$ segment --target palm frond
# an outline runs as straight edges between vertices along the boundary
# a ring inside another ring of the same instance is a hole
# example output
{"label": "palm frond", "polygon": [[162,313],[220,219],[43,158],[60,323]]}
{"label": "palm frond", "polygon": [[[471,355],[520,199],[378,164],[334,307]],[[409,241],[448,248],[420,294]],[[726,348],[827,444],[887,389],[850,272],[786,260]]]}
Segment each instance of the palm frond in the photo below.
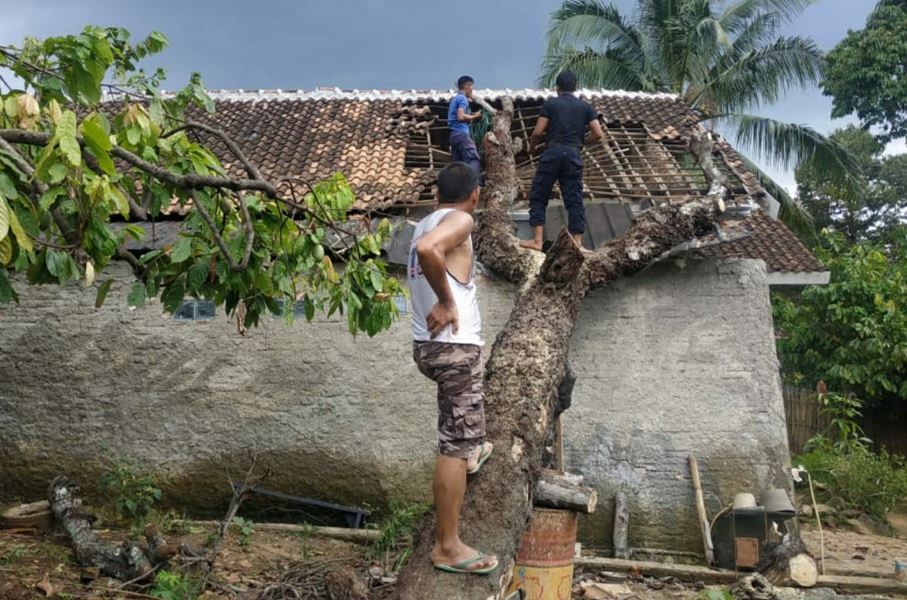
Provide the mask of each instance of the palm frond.
{"label": "palm frond", "polygon": [[737,153],[741,160],[750,172],[757,176],[763,189],[780,204],[778,218],[802,240],[810,240],[814,235],[814,219],[806,207],[791,195],[755,163],[744,155]]}
{"label": "palm frond", "polygon": [[619,12],[614,6],[605,4],[599,0],[567,0],[552,14],[547,36],[549,52],[565,47],[583,48],[588,47],[601,52],[612,46],[631,48],[636,47],[636,41],[631,33],[632,26]]}
{"label": "palm frond", "polygon": [[736,33],[744,29],[753,18],[761,14],[772,13],[785,22],[789,22],[801,14],[810,5],[815,4],[819,0],[740,0],[728,6],[720,18],[723,26],[729,32]]}
{"label": "palm frond", "polygon": [[732,130],[738,146],[772,166],[792,170],[801,165],[807,165],[815,173],[820,174],[840,190],[845,198],[856,197],[866,191],[858,161],[843,145],[825,136],[808,126],[786,123],[760,116],[734,114],[721,117],[720,121]]}
{"label": "palm frond", "polygon": [[573,48],[563,48],[553,53],[548,53],[542,65],[538,84],[543,87],[553,87],[558,74],[565,70],[570,70],[576,75],[579,86],[589,88],[621,89],[631,91],[654,91],[635,67],[621,60],[616,52],[598,52],[591,49],[578,50]]}
{"label": "palm frond", "polygon": [[810,40],[798,37],[778,38],[774,43],[758,50],[749,52],[739,58],[723,57],[716,63],[726,67],[723,71],[710,73],[700,93],[708,95],[724,112],[729,113],[774,103],[787,91],[793,89],[811,89],[822,79],[824,71],[824,58],[820,49]]}

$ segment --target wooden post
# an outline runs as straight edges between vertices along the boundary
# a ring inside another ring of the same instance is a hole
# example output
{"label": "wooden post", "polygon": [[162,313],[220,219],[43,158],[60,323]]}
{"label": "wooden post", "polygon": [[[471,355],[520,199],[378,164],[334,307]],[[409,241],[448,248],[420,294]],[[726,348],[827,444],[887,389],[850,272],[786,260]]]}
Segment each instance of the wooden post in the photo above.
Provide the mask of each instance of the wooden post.
{"label": "wooden post", "polygon": [[691,455],[688,457],[695,494],[696,505],[703,538],[704,550],[707,565],[712,565],[714,561],[711,539],[710,528],[704,504],[702,491],[697,462],[694,456]]}
{"label": "wooden post", "polygon": [[614,557],[618,559],[629,559],[628,534],[629,508],[626,490],[621,489],[615,496],[615,508],[613,533]]}
{"label": "wooden post", "polygon": [[562,422],[563,418],[563,414],[558,416],[556,427],[556,469],[562,473],[565,471],[564,458],[563,427]]}

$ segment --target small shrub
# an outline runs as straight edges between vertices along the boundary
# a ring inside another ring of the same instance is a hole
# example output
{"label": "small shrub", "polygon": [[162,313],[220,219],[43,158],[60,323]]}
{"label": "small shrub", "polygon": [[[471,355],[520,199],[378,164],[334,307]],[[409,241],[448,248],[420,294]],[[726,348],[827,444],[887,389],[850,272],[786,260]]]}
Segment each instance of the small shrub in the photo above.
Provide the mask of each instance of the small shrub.
{"label": "small shrub", "polygon": [[152,513],[154,505],[161,500],[163,494],[158,475],[142,471],[135,466],[131,461],[113,462],[109,471],[103,475],[99,483],[99,488],[101,492],[108,494],[112,497],[114,509],[121,518],[133,520],[140,524],[146,520]]}
{"label": "small shrub", "polygon": [[800,456],[795,462],[804,466],[811,474],[814,480],[826,484],[830,492],[844,500],[850,507],[862,510],[871,516],[885,520],[888,511],[892,509],[897,501],[907,495],[907,461],[903,456],[893,455],[884,450],[877,455],[865,449],[847,452],[826,447]]}
{"label": "small shrub", "polygon": [[192,583],[186,575],[163,570],[158,572],[155,578],[155,583],[148,595],[165,600],[193,600],[198,596]]}
{"label": "small shrub", "polygon": [[[384,554],[386,566],[390,566],[394,570],[399,570],[411,554],[411,548],[403,547],[405,538],[412,534],[414,526],[418,523],[427,508],[421,504],[410,504],[391,502],[389,506],[391,513],[380,525],[380,534],[374,543],[372,554]],[[392,565],[387,565],[389,556],[393,552],[401,552]]]}
{"label": "small shrub", "polygon": [[248,546],[251,542],[251,537],[255,530],[255,523],[251,520],[236,516],[233,519],[233,523],[239,527],[239,535],[237,543],[241,546]]}

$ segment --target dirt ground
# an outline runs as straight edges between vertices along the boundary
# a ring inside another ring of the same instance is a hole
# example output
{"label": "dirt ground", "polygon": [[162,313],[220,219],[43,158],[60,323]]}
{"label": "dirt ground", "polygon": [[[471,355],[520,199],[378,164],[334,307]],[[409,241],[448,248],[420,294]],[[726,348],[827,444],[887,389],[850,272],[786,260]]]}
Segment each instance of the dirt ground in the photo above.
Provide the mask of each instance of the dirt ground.
{"label": "dirt ground", "polygon": [[[294,598],[311,599],[332,598],[329,586],[351,573],[355,574],[360,595],[332,596],[352,600],[384,600],[392,590],[394,580],[389,577],[394,556],[375,556],[367,546],[316,538],[310,534],[255,531],[246,537],[232,531],[223,544],[208,596],[202,596],[202,600],[239,600],[254,596],[245,594],[271,586],[270,598]],[[151,598],[152,588],[132,586],[123,590],[119,581],[108,579],[84,580],[64,533],[60,530],[44,533],[0,529],[0,600],[32,600],[51,597],[63,600],[97,600]],[[862,534],[842,529],[825,529],[824,534],[826,573],[892,577],[894,558],[907,558],[907,535],[892,537]],[[697,598],[702,587],[666,579],[626,582],[635,600],[677,600]],[[213,539],[214,531],[194,528],[189,531],[171,531],[166,537],[203,547]],[[818,530],[804,525],[803,536],[811,551],[819,558],[820,552]],[[282,577],[294,583],[303,595],[284,594],[276,584]],[[100,531],[107,540],[120,541],[130,536],[130,531]],[[594,578],[595,574],[578,572],[575,580]],[[907,526],[907,516],[895,515],[894,521]],[[615,596],[614,600],[630,600],[628,596]],[[583,598],[582,593],[574,593],[573,599]]]}

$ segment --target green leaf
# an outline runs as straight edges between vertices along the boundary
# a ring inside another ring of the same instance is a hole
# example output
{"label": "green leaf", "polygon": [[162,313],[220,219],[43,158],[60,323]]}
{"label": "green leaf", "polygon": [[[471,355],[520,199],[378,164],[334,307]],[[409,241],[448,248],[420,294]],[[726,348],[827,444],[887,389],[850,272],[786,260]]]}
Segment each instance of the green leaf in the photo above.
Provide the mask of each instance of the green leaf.
{"label": "green leaf", "polygon": [[81,150],[78,142],[76,138],[76,116],[74,112],[68,110],[64,111],[58,124],[55,136],[59,138],[59,143],[60,149],[64,157],[70,165],[75,167],[81,165]]}
{"label": "green leaf", "polygon": [[15,236],[20,248],[26,252],[33,252],[33,247],[32,240],[26,233],[22,227],[14,210],[9,206],[9,214],[10,228]]}
{"label": "green leaf", "polygon": [[0,240],[0,268],[4,268],[4,266],[9,264],[12,258],[12,244],[11,237],[8,236]]}
{"label": "green leaf", "polygon": [[48,170],[48,183],[52,185],[58,184],[65,179],[69,172],[69,167],[63,163],[54,163]]}
{"label": "green leaf", "polygon": [[127,298],[127,302],[130,307],[141,308],[145,306],[146,297],[145,290],[145,285],[141,283],[135,283],[132,287],[131,291]]}
{"label": "green leaf", "polygon": [[384,282],[384,278],[380,271],[376,267],[372,266],[370,270],[370,278],[372,286],[376,292],[380,292],[383,290]]}
{"label": "green leaf", "polygon": [[132,124],[126,128],[126,132],[127,140],[132,146],[137,146],[141,140],[142,131],[140,127],[136,124]]}
{"label": "green leaf", "polygon": [[210,262],[208,257],[203,256],[196,260],[194,264],[190,268],[187,275],[188,283],[188,288],[190,292],[197,293],[201,291],[210,273]]}
{"label": "green leaf", "polygon": [[0,268],[0,303],[6,304],[13,300],[15,300],[18,304],[18,298],[13,289],[9,280],[7,270],[4,268]]}
{"label": "green leaf", "polygon": [[64,194],[65,190],[58,187],[48,189],[39,199],[39,208],[44,211],[48,211],[53,204],[56,198]]}
{"label": "green leaf", "polygon": [[101,308],[105,300],[113,282],[113,279],[106,279],[98,288],[95,303],[95,308]]}
{"label": "green leaf", "polygon": [[18,194],[18,190],[13,182],[6,173],[0,172],[0,195],[2,195],[9,199],[17,198]]}
{"label": "green leaf", "polygon": [[112,185],[108,187],[108,194],[117,210],[117,212],[125,218],[129,218],[130,212],[130,208],[127,199],[118,187]]}
{"label": "green leaf", "polygon": [[182,237],[173,247],[170,256],[172,263],[180,263],[188,259],[192,253],[192,238]]}
{"label": "green leaf", "polygon": [[82,121],[81,128],[82,134],[85,142],[97,160],[100,167],[103,171],[109,175],[114,175],[117,171],[109,153],[112,148],[112,144],[110,140],[109,136],[96,113]]}
{"label": "green leaf", "polygon": [[6,114],[10,117],[14,119],[18,117],[19,108],[18,97],[14,94],[10,94],[4,101],[3,107]]}
{"label": "green leaf", "polygon": [[3,195],[0,195],[0,239],[5,238],[8,234],[10,222],[9,213],[10,209]]}

